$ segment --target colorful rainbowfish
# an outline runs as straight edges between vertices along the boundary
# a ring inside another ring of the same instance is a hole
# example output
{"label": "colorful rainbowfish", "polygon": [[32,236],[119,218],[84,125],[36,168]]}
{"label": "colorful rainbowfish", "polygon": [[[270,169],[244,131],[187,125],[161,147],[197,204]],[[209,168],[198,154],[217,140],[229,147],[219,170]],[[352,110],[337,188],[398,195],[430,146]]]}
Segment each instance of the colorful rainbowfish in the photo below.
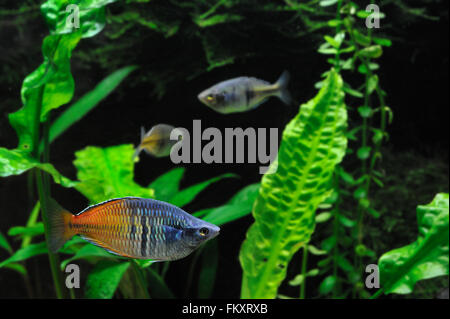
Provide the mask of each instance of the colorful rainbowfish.
{"label": "colorful rainbowfish", "polygon": [[110,200],[88,207],[79,213],[74,215],[65,210],[52,200],[49,205],[50,239],[50,250],[56,252],[68,240],[75,235],[79,235],[84,239],[114,254],[126,257],[141,259],[151,259],[158,261],[176,260],[187,256],[203,243],[219,235],[220,228],[214,225],[192,216],[176,206],[157,200],[132,197],[124,197]]}

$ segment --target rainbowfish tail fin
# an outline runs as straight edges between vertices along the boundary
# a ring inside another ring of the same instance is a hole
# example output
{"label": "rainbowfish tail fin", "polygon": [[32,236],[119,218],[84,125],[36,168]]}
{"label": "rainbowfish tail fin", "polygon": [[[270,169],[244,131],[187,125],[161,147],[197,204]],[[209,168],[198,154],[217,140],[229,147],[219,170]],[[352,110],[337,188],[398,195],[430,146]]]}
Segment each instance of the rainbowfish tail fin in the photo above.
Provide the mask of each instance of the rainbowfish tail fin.
{"label": "rainbowfish tail fin", "polygon": [[73,216],[72,214],[63,208],[54,200],[50,198],[48,205],[48,211],[49,235],[49,249],[55,254],[64,244],[67,241],[77,233],[69,227],[69,223]]}
{"label": "rainbowfish tail fin", "polygon": [[277,82],[276,81],[275,85],[278,89],[276,96],[280,98],[285,104],[289,105],[293,105],[293,102],[289,91],[287,87],[289,82],[290,76],[289,72],[288,71],[284,71],[281,75]]}

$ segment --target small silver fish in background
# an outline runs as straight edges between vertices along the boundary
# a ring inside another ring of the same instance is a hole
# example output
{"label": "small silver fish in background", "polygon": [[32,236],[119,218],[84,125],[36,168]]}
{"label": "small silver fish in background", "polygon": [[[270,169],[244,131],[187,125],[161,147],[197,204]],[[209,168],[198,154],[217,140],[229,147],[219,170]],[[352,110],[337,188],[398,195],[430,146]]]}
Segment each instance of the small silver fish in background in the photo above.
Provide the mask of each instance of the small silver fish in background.
{"label": "small silver fish in background", "polygon": [[271,96],[276,96],[288,105],[292,104],[292,100],[287,88],[290,76],[288,72],[284,71],[278,80],[274,84],[252,77],[240,77],[221,82],[202,92],[198,95],[198,99],[207,106],[220,113],[226,114],[238,112],[243,112],[251,110],[263,103]]}
{"label": "small silver fish in background", "polygon": [[[177,129],[171,125],[163,124],[159,124],[154,126],[145,134],[145,129],[141,126],[141,141],[134,154],[133,159],[138,162],[139,153],[143,150],[147,153],[155,157],[162,157],[169,156],[172,146],[176,144],[179,141],[170,139],[171,132]],[[178,136],[182,136],[179,133]]]}

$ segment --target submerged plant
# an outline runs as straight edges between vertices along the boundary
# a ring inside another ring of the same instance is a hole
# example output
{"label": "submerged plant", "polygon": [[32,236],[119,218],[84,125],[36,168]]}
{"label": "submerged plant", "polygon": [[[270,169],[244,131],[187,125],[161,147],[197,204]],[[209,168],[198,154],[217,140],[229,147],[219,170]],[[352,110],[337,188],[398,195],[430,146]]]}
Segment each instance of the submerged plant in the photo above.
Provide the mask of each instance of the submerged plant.
{"label": "submerged plant", "polygon": [[[42,10],[49,24],[52,34],[44,39],[43,48],[44,62],[38,69],[25,79],[22,90],[23,108],[9,116],[10,122],[18,134],[19,142],[17,149],[11,150],[0,148],[0,177],[20,174],[34,168],[30,176],[30,181],[36,181],[39,199],[25,227],[12,227],[8,235],[23,237],[21,248],[14,252],[5,236],[0,235],[0,246],[8,251],[12,256],[0,262],[0,268],[6,267],[20,272],[27,282],[27,272],[24,261],[35,256],[48,253],[55,286],[55,291],[58,298],[67,297],[67,292],[63,285],[60,268],[64,269],[68,262],[82,258],[95,263],[94,268],[88,277],[85,292],[85,297],[102,298],[111,298],[128,269],[133,270],[127,275],[132,288],[121,287],[122,295],[130,297],[149,297],[146,276],[155,279],[163,291],[169,291],[162,279],[168,268],[168,263],[157,271],[150,269],[151,261],[125,261],[77,238],[73,238],[62,248],[62,253],[73,255],[60,264],[58,256],[48,250],[48,229],[47,212],[50,195],[50,184],[47,175],[42,175],[40,170],[50,173],[53,177],[54,181],[66,187],[74,187],[88,198],[92,204],[114,197],[129,196],[157,197],[182,207],[191,202],[198,194],[212,183],[234,175],[225,174],[179,191],[179,182],[183,175],[183,169],[177,169],[162,176],[146,188],[134,182],[133,145],[123,145],[106,148],[90,147],[76,153],[74,164],[78,171],[78,181],[72,181],[59,174],[49,162],[49,145],[73,124],[85,115],[118,86],[118,84],[136,67],[126,67],[114,72],[78,101],[70,106],[58,119],[50,124],[50,111],[71,101],[74,90],[74,81],[70,72],[70,59],[72,51],[82,38],[92,37],[102,30],[105,22],[104,6],[115,1],[82,1],[78,3],[80,10],[81,29],[67,29],[67,20],[68,14],[64,9],[70,2],[49,0],[42,5]],[[236,197],[242,199],[237,202],[233,199],[223,207],[211,208],[194,215],[210,220],[220,225],[249,214],[255,194],[253,186],[242,190]],[[33,242],[36,238],[45,233],[46,242]],[[211,277],[203,274],[203,280],[210,281],[204,285],[211,286]],[[40,210],[42,223],[37,220]],[[202,291],[201,295],[208,295],[207,291]],[[156,296],[160,293],[152,289]],[[70,297],[74,297],[72,289]]]}
{"label": "submerged plant", "polygon": [[307,244],[314,229],[314,215],[317,208],[330,194],[332,190],[331,184],[334,168],[342,159],[345,153],[346,145],[345,131],[347,118],[345,105],[343,101],[342,78],[332,69],[323,87],[316,97],[300,107],[300,112],[285,128],[277,161],[271,165],[277,165],[276,174],[265,174],[262,180],[260,191],[253,208],[255,222],[248,231],[246,240],[241,249],[240,258],[244,274],[241,294],[243,298],[275,298],[278,286],[285,277],[287,265],[295,252]]}

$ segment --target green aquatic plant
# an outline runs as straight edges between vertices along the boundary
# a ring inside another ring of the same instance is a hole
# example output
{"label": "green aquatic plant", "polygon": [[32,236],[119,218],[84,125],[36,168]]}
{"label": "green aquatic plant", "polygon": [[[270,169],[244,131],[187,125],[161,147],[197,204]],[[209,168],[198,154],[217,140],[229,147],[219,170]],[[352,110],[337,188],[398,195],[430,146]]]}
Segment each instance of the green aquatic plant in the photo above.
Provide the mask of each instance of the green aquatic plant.
{"label": "green aquatic plant", "polygon": [[321,90],[315,98],[301,106],[298,115],[285,127],[277,160],[273,164],[277,172],[264,175],[259,193],[253,208],[254,223],[249,230],[241,249],[240,258],[243,270],[243,276],[241,296],[245,298],[272,298],[276,297],[278,287],[286,275],[286,269],[291,258],[297,250],[307,244],[314,229],[315,210],[332,192],[332,179],[334,168],[344,157],[347,143],[345,136],[347,115],[344,100],[343,83],[338,73],[331,70]]}

